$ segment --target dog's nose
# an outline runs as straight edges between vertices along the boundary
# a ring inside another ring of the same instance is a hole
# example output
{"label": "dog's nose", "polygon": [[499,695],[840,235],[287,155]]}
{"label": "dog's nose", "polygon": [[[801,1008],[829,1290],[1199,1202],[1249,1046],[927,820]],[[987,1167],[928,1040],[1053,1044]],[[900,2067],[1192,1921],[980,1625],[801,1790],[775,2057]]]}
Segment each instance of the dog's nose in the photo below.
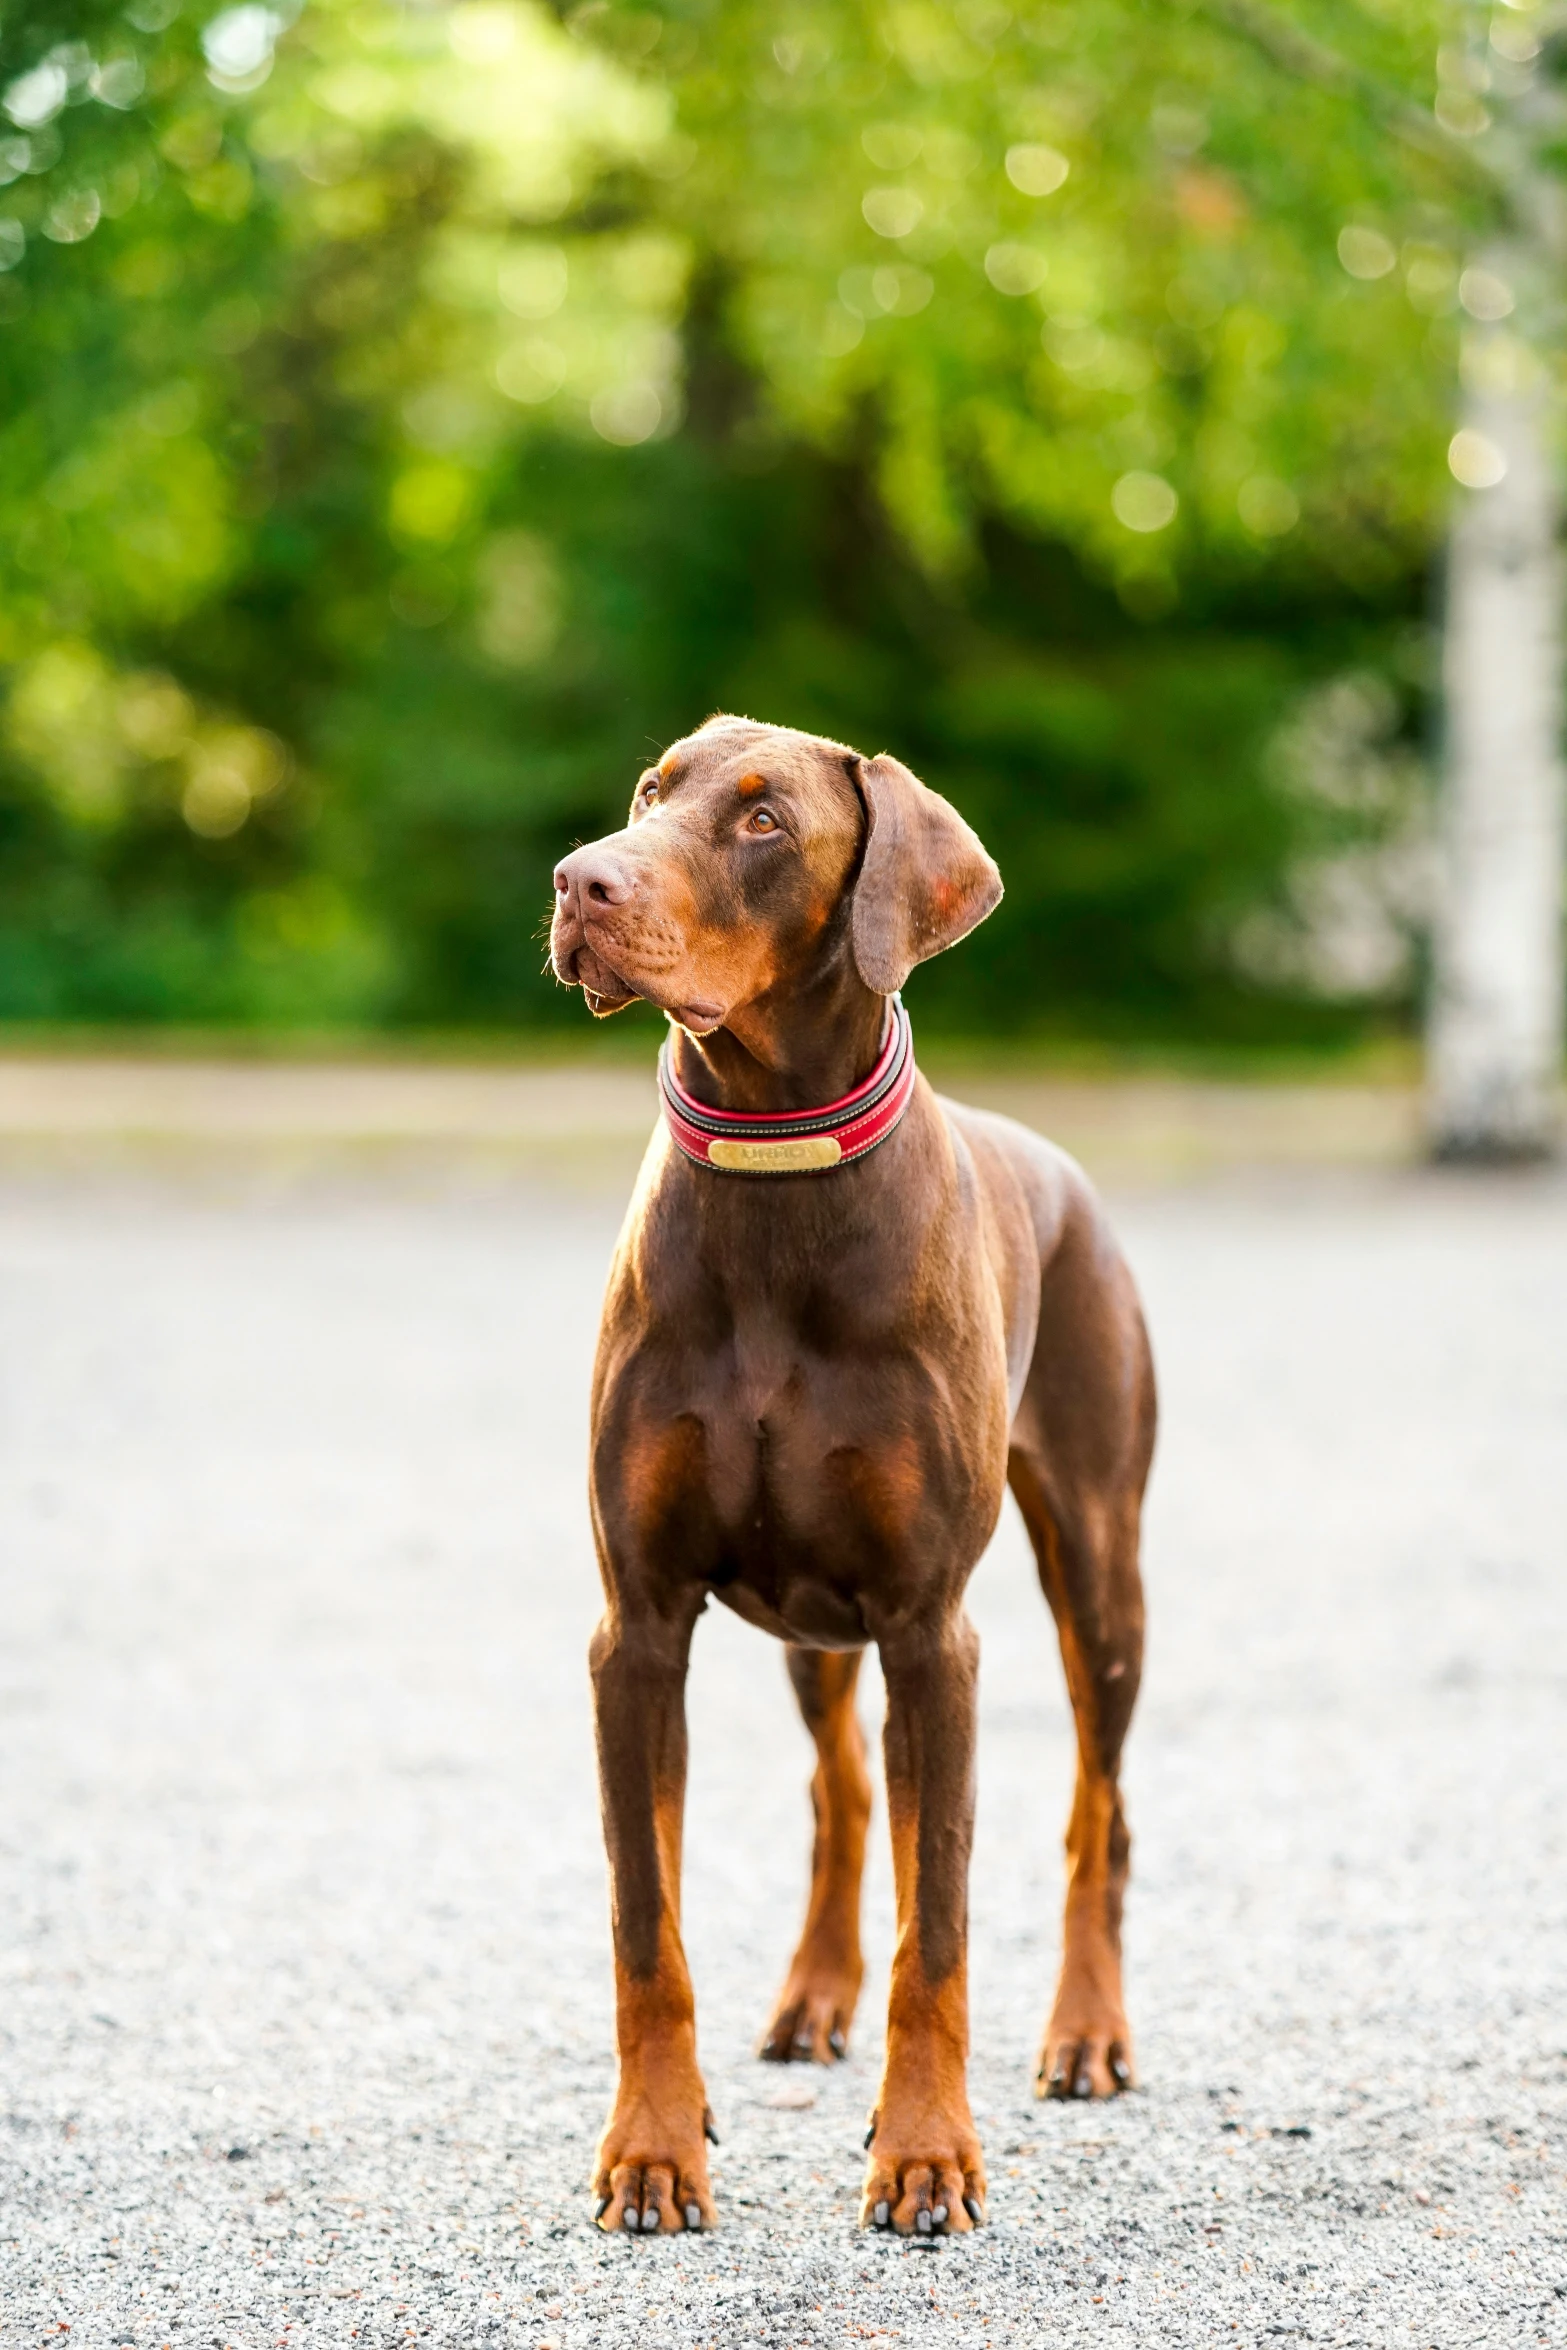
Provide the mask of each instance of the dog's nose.
{"label": "dog's nose", "polygon": [[635,880],[630,871],[610,853],[595,845],[574,851],[557,868],[553,879],[557,897],[566,900],[575,892],[583,906],[616,906],[626,903],[634,894]]}

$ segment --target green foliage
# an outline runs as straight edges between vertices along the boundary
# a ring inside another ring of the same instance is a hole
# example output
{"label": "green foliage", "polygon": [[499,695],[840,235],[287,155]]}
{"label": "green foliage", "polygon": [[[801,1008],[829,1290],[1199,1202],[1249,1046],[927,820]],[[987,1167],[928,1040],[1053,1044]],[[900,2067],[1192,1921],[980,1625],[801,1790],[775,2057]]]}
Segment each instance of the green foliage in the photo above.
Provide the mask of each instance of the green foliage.
{"label": "green foliage", "polygon": [[[1084,9],[827,4],[785,13],[751,7],[671,9],[682,113],[698,149],[674,207],[730,266],[737,336],[786,420],[817,435],[848,432],[867,401],[877,414],[876,478],[892,513],[932,566],[962,565],[982,513],[1073,545],[1145,610],[1167,608],[1181,570],[1232,580],[1281,566],[1293,577],[1380,587],[1419,562],[1441,476],[1446,383],[1456,341],[1409,305],[1402,282],[1356,282],[1340,265],[1335,242],[1347,220],[1462,242],[1466,190],[1443,165],[1408,154],[1336,93],[1285,81],[1269,58],[1206,10],[1102,0]],[[1435,55],[1438,13],[1409,1],[1386,14],[1378,47],[1412,77]],[[1176,499],[1133,489],[1114,500],[1116,480],[1150,475]],[[1378,401],[1375,386],[1397,381],[1401,397]]]}
{"label": "green foliage", "polygon": [[[1360,93],[1293,72],[1226,14],[1104,0],[1082,8],[821,4],[581,8],[566,27],[524,0],[468,0],[446,12],[316,0],[303,12],[23,0],[0,30],[0,526],[14,555],[0,590],[0,1017],[292,1023],[543,1021],[572,1013],[543,976],[540,926],[559,849],[617,821],[646,752],[723,706],[896,749],[964,807],[1001,857],[1009,898],[980,938],[917,981],[923,1013],[954,1026],[1315,1034],[1409,992],[1407,959],[1337,973],[1309,950],[1313,873],[1382,856],[1417,820],[1419,784],[1400,742],[1419,721],[1408,625],[1442,520],[1458,270],[1493,201],[1445,133],[1411,144]],[[1329,678],[1381,674],[1351,790],[1287,749]],[[1403,0],[1346,29],[1359,73],[1425,98],[1437,10]]]}

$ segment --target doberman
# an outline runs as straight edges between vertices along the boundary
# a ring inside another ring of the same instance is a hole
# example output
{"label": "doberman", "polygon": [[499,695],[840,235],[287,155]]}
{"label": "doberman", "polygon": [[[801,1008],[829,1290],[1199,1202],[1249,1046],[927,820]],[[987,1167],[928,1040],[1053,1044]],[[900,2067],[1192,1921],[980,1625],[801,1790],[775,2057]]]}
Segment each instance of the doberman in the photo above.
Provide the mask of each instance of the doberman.
{"label": "doberman", "polygon": [[1139,1517],[1156,1423],[1152,1363],[1134,1286],[1087,1180],[1066,1155],[1014,1122],[939,1100],[915,1069],[898,992],[913,966],[964,937],[1001,898],[997,868],[958,813],[898,762],[812,735],[722,715],[674,745],[637,783],[627,827],[566,857],[556,872],[551,963],[600,1016],[645,998],[671,1022],[661,1064],[665,1111],[642,1168],[609,1278],[592,1391],[591,1506],[606,1603],[590,1654],[611,1885],[620,2079],[595,2168],[600,2227],[655,2232],[715,2223],[704,2138],[712,2135],[679,1922],[688,1645],[710,1594],[779,1639],[816,1757],[813,1877],[804,1929],[760,2050],[772,2062],[843,2056],[860,1986],[859,1895],[871,1794],[854,1694],[861,1652],[874,1641],[886,1683],[884,1746],[898,1916],[884,2068],[871,2121],[861,2223],[919,2234],[966,2231],[984,2217],[986,2177],[967,2095],[967,1884],[974,1804],[977,1642],[963,1599],[1011,1482],[1057,1626],[1077,1737],[1061,1974],[1036,2071],[1039,2095],[1096,2097],[1130,2087],[1134,2064],[1121,1987],[1120,1924],[1129,1853],[1117,1773],[1142,1665]]}

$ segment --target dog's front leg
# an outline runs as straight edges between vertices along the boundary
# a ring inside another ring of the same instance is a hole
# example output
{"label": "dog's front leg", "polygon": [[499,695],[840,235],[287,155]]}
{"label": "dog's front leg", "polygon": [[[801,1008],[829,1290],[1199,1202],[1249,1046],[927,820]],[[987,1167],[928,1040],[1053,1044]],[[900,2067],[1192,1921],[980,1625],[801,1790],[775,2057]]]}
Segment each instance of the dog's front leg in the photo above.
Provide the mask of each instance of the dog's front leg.
{"label": "dog's front leg", "polygon": [[892,1972],[885,2067],[872,2124],[861,2224],[912,2232],[964,2232],[983,2217],[986,2178],[967,2096],[967,1886],[973,1822],[978,1637],[960,1612],[880,1644],[888,1700],[884,1745],[895,1876],[898,1932]]}
{"label": "dog's front leg", "polygon": [[676,2231],[712,2225],[716,2216],[707,2173],[704,2136],[711,2125],[696,2052],[694,2000],[679,1929],[681,1846],[687,1745],[683,1697],[692,1624],[642,1612],[631,1618],[613,1605],[595,1636],[590,1653],[605,1834],[611,1872],[619,2076],[612,2110],[599,2146],[595,2174],[598,2224],[606,2230]]}

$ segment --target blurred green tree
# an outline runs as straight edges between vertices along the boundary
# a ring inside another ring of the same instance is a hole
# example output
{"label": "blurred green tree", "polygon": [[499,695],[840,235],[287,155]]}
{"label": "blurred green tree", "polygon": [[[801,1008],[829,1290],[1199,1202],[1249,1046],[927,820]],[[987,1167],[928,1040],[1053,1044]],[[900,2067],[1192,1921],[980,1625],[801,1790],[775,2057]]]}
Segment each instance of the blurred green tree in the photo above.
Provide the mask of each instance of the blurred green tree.
{"label": "blurred green tree", "polygon": [[[160,0],[116,12],[23,2],[0,32],[0,517],[15,555],[0,597],[0,1014],[28,1018],[484,1023],[552,1017],[537,931],[559,846],[615,820],[646,751],[721,705],[896,748],[963,804],[1002,856],[1009,899],[965,955],[920,976],[922,1010],[954,1027],[1320,1037],[1410,998],[1426,849],[1415,731],[1428,678],[1417,614],[1444,511],[1462,273],[1493,204],[1461,133],[1407,97],[1390,128],[1356,89],[1280,67],[1275,19],[1152,7],[1036,8],[579,8],[565,25],[522,0],[228,8],[200,23]],[[1409,5],[1351,25],[1381,90],[1430,81],[1440,12]]]}
{"label": "blurred green tree", "polygon": [[[731,270],[738,337],[795,429],[829,440],[869,413],[881,497],[930,570],[963,574],[986,513],[1069,544],[1141,614],[1230,588],[1246,571],[1367,591],[1416,568],[1461,484],[1448,562],[1446,825],[1436,932],[1432,1124],[1444,1151],[1530,1152],[1549,1141],[1557,1115],[1563,1029],[1563,573],[1559,545],[1561,297],[1567,246],[1561,12],[1517,3],[1280,8],[1261,0],[1011,10],[1000,1],[696,12],[673,0],[660,37],[697,150],[686,199]],[[637,10],[620,18],[634,42],[652,20]]]}

